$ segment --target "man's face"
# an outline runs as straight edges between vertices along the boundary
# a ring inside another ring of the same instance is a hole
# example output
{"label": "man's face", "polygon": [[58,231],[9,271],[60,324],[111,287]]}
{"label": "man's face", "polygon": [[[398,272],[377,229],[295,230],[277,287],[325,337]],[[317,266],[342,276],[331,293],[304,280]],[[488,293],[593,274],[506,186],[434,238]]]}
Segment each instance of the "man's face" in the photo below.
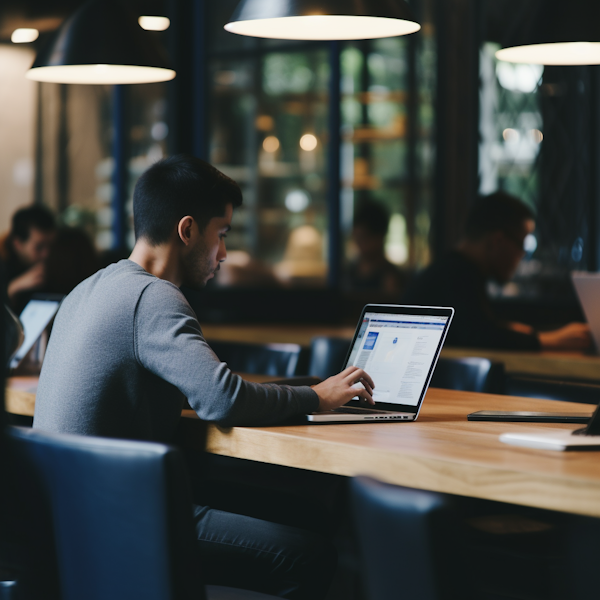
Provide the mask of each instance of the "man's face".
{"label": "man's face", "polygon": [[384,254],[384,244],[385,236],[380,234],[374,233],[364,226],[359,225],[355,225],[353,229],[353,239],[358,249],[360,256],[366,258],[378,258]]}
{"label": "man's face", "polygon": [[202,289],[220,268],[220,263],[226,259],[227,254],[225,244],[226,233],[230,230],[233,211],[232,204],[228,204],[224,216],[211,218],[204,231],[197,234],[184,257],[184,266],[185,276],[183,284],[193,289]]}
{"label": "man's face", "polygon": [[30,266],[38,263],[47,258],[52,242],[55,236],[55,231],[45,231],[32,227],[30,230],[28,238],[23,241],[16,237],[13,240],[13,247],[20,261],[25,265]]}
{"label": "man's face", "polygon": [[491,277],[501,284],[508,282],[512,277],[520,261],[524,255],[524,240],[527,235],[533,233],[535,228],[535,224],[533,220],[525,220],[511,232],[494,232],[491,237],[490,249],[491,267]]}

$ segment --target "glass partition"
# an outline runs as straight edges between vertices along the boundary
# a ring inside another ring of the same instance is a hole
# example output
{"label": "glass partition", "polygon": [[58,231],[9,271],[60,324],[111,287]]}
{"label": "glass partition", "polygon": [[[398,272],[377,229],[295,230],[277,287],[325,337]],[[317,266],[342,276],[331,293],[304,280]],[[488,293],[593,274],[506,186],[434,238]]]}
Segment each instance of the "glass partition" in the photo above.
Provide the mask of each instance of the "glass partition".
{"label": "glass partition", "polygon": [[215,283],[224,286],[325,286],[327,274],[326,239],[327,234],[326,203],[326,172],[328,77],[327,53],[323,48],[305,51],[274,51],[243,58],[212,60],[210,72],[210,162],[240,184],[244,194],[244,204],[236,214],[228,241],[229,257]]}
{"label": "glass partition", "polygon": [[[434,42],[429,28],[419,38],[401,37],[346,44],[342,52],[342,225],[346,240],[345,287],[353,290],[387,293],[392,297],[399,298],[409,271],[429,263],[429,229],[432,206],[432,182],[434,163],[434,125],[435,65]],[[376,248],[383,236],[383,252],[376,256]]]}

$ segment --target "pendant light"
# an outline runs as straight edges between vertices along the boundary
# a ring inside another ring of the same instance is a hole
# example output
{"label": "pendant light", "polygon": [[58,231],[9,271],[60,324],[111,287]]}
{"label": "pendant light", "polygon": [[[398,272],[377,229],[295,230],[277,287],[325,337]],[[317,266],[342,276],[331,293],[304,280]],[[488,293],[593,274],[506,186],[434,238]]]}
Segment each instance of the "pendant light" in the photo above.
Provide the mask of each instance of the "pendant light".
{"label": "pendant light", "polygon": [[528,18],[523,20],[520,29],[511,35],[510,43],[496,53],[498,59],[510,62],[549,65],[593,65],[600,64],[600,2],[596,0],[572,0],[568,2],[561,0],[544,0],[538,3],[537,8]]}
{"label": "pendant light", "polygon": [[229,32],[254,37],[296,40],[349,40],[370,39],[405,35],[418,31],[421,27],[404,0],[242,0],[225,28]]}
{"label": "pendant light", "polygon": [[175,71],[169,68],[167,60],[161,48],[152,37],[139,26],[137,17],[123,6],[122,0],[90,0],[76,12],[63,24],[39,53],[32,67],[26,74],[27,78],[38,81],[72,84],[124,84],[166,81],[175,78]]}

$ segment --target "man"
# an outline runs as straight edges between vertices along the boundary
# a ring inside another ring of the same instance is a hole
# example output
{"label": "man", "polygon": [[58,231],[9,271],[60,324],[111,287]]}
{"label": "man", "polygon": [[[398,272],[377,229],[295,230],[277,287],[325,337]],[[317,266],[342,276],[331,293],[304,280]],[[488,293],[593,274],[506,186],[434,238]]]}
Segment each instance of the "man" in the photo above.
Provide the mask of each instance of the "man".
{"label": "man", "polygon": [[388,211],[382,204],[372,201],[360,203],[354,215],[352,238],[358,250],[357,258],[349,264],[345,276],[345,286],[354,291],[382,292],[388,295],[397,297],[400,293],[404,286],[404,278],[402,272],[385,257],[385,238],[387,234],[390,219]]}
{"label": "man", "polygon": [[43,286],[45,281],[44,262],[48,254],[56,232],[56,225],[52,213],[47,209],[41,206],[34,205],[19,210],[13,215],[11,230],[0,246],[0,255],[5,262],[6,276],[8,283],[7,295],[10,303],[14,310],[19,313],[28,301],[31,294]]}
{"label": "man", "polygon": [[492,280],[502,284],[510,280],[524,254],[524,241],[526,236],[533,232],[535,225],[533,212],[518,199],[503,192],[497,192],[489,196],[479,199],[468,215],[465,236],[456,249],[434,263],[417,276],[402,300],[407,304],[442,305],[455,307],[454,322],[448,333],[447,344],[485,348],[533,350],[546,349],[586,349],[591,343],[588,326],[581,323],[573,323],[555,331],[537,332],[531,326],[520,323],[505,323],[496,318],[486,291],[487,281]]}
{"label": "man", "polygon": [[[241,379],[220,362],[204,339],[199,322],[178,287],[202,288],[215,274],[226,257],[225,238],[230,228],[234,208],[242,203],[239,186],[202,160],[180,154],[156,163],[141,176],[134,191],[134,222],[136,243],[130,258],[103,269],[79,285],[64,301],[57,316],[44,361],[36,401],[35,427],[65,433],[165,441],[173,436],[185,398],[202,419],[228,425],[267,425],[297,414],[338,407],[357,395],[371,402],[373,382],[363,370],[353,367],[311,388],[252,384]],[[292,598],[321,598],[326,593],[335,562],[333,549],[318,535],[256,519],[198,506],[194,510],[198,544],[209,583],[234,585]]]}

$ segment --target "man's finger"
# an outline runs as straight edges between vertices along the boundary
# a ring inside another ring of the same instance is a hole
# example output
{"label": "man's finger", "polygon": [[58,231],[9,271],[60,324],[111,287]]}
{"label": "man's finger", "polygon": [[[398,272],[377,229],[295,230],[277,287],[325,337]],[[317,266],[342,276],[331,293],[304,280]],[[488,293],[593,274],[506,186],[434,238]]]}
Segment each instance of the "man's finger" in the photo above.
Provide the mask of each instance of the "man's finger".
{"label": "man's finger", "polygon": [[356,376],[361,378],[359,379],[366,380],[373,389],[375,388],[375,385],[373,380],[370,375],[363,370],[364,369],[359,369],[359,372],[355,373],[355,377]]}
{"label": "man's finger", "polygon": [[369,394],[373,395],[373,389],[372,387],[366,379],[363,379],[361,382]]}
{"label": "man's finger", "polygon": [[339,374],[346,378],[348,377],[357,371],[361,369],[353,365],[352,365],[348,367],[343,371]]}
{"label": "man's finger", "polygon": [[356,394],[356,396],[358,396],[362,398],[372,405],[375,405],[375,402],[371,394],[364,388],[362,390],[358,390]]}

